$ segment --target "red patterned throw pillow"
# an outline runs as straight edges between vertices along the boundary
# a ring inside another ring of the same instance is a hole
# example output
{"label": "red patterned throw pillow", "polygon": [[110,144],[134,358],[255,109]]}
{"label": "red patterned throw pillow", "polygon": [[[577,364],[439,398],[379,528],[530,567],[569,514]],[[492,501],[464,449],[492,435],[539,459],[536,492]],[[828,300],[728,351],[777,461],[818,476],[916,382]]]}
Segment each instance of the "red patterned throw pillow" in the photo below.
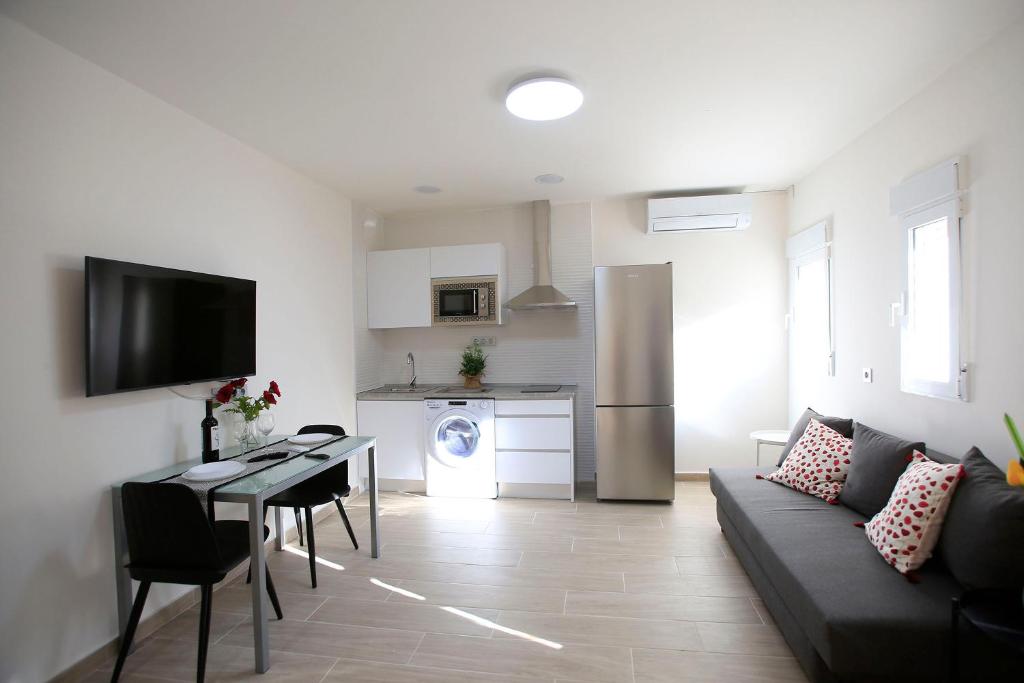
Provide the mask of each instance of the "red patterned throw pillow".
{"label": "red patterned throw pillow", "polygon": [[944,517],[958,482],[965,472],[962,464],[943,464],[932,461],[918,451],[914,451],[909,465],[900,477],[886,506],[864,525],[867,538],[889,564],[903,575],[920,567],[929,558],[939,538]]}
{"label": "red patterned throw pillow", "polygon": [[852,439],[843,436],[812,417],[805,431],[778,470],[766,476],[765,479],[820,498],[832,504],[836,503],[849,469]]}

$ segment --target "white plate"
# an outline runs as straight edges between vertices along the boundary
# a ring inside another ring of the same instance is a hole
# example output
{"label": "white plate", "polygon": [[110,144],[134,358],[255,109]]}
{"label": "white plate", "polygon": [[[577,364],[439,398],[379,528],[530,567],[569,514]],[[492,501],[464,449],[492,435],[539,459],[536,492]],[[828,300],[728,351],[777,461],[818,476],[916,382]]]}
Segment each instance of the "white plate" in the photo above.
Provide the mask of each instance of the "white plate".
{"label": "white plate", "polygon": [[210,481],[222,479],[238,474],[244,471],[245,467],[242,463],[235,461],[224,461],[222,462],[213,462],[195,466],[182,474],[183,478],[193,481]]}
{"label": "white plate", "polygon": [[321,433],[310,433],[289,437],[288,440],[291,443],[301,445],[314,445],[322,443],[335,438],[334,435]]}

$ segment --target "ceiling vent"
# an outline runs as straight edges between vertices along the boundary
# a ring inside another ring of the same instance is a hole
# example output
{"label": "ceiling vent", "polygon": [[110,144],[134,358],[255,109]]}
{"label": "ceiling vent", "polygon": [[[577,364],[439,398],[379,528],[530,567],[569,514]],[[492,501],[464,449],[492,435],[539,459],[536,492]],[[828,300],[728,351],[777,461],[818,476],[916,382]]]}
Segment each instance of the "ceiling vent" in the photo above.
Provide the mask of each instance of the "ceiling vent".
{"label": "ceiling vent", "polygon": [[648,234],[699,231],[725,231],[746,229],[751,222],[752,199],[749,195],[739,194],[652,199],[648,200]]}

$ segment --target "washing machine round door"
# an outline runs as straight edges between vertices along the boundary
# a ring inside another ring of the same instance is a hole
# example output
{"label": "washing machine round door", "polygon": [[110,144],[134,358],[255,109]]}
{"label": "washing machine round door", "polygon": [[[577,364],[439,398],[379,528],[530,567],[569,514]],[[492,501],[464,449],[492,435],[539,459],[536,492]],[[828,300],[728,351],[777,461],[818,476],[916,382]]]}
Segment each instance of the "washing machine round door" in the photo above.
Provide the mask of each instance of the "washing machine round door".
{"label": "washing machine round door", "polygon": [[459,411],[452,411],[442,415],[433,423],[430,444],[431,455],[441,464],[454,468],[465,467],[479,450],[481,437],[478,422],[472,415]]}

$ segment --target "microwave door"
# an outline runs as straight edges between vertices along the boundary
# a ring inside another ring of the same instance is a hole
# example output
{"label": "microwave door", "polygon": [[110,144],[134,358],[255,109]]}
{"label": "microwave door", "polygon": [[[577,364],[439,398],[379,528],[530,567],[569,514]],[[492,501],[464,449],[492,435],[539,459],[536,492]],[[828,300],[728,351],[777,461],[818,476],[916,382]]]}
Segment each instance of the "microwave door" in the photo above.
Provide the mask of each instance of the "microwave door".
{"label": "microwave door", "polygon": [[473,289],[461,289],[457,290],[447,290],[442,292],[439,299],[440,309],[440,315],[448,317],[457,316],[474,316],[478,314],[477,292]]}

